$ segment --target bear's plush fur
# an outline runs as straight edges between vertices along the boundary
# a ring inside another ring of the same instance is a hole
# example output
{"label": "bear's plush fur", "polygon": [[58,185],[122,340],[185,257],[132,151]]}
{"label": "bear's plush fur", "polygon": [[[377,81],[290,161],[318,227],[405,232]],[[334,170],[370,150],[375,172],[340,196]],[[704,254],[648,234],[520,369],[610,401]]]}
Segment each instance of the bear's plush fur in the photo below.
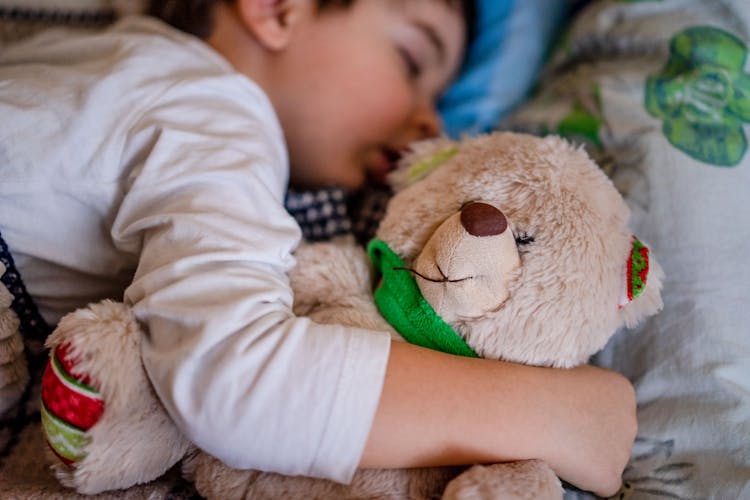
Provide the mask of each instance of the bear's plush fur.
{"label": "bear's plush fur", "polygon": [[[541,138],[513,133],[496,133],[456,142],[440,139],[416,144],[393,177],[396,190],[376,237],[403,262],[380,270],[413,277],[422,297],[478,356],[543,366],[570,367],[586,362],[622,326],[630,327],[660,309],[661,270],[628,230],[628,208],[614,187],[585,153],[557,137]],[[80,492],[93,493],[127,486],[155,478],[182,459],[184,474],[194,481],[199,493],[209,498],[435,498],[561,498],[563,489],[549,466],[539,461],[456,468],[358,471],[350,486],[322,480],[232,469],[193,447],[178,431],[157,400],[139,360],[140,327],[124,305],[106,301],[67,315],[47,342],[52,349],[65,343],[79,373],[89,375],[107,404],[103,416],[88,432],[87,456],[73,468],[58,466],[58,478]],[[378,311],[372,289],[377,277],[363,250],[348,241],[303,245],[297,252],[298,264],[290,279],[295,293],[295,312],[321,323],[338,323],[391,331],[395,339],[401,337]],[[631,254],[637,256],[640,268],[629,267]]]}
{"label": "bear's plush fur", "polygon": [[[0,282],[0,417],[19,400],[29,381],[29,376],[22,337],[20,330],[20,322],[18,316],[11,307],[13,296],[7,288]],[[3,277],[7,270],[4,264],[0,261],[0,277]]]}

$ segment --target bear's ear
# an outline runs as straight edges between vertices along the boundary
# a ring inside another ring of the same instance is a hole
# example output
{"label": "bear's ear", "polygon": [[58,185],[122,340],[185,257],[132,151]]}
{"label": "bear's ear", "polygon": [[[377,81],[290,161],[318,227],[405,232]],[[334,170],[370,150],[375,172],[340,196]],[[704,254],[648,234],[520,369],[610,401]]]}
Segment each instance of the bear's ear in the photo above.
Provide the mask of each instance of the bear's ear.
{"label": "bear's ear", "polygon": [[440,137],[432,139],[419,141],[410,144],[409,148],[399,161],[396,169],[388,175],[388,184],[397,192],[419,180],[425,177],[436,168],[455,156],[459,149],[458,143],[446,137]]}
{"label": "bear's ear", "polygon": [[662,307],[661,291],[663,278],[663,271],[652,255],[649,248],[633,235],[631,251],[624,267],[622,289],[618,306],[621,317],[626,327],[633,328],[642,320],[658,312]]}

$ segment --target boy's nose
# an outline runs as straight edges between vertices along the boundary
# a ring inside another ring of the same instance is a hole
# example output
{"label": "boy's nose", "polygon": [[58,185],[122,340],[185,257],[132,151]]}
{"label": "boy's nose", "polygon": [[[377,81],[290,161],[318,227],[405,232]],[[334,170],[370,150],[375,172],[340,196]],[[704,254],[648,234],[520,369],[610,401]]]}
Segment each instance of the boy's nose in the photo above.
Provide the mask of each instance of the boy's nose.
{"label": "boy's nose", "polygon": [[415,127],[418,135],[417,139],[425,139],[435,137],[440,134],[443,126],[437,111],[434,106],[425,106],[417,110],[414,119]]}

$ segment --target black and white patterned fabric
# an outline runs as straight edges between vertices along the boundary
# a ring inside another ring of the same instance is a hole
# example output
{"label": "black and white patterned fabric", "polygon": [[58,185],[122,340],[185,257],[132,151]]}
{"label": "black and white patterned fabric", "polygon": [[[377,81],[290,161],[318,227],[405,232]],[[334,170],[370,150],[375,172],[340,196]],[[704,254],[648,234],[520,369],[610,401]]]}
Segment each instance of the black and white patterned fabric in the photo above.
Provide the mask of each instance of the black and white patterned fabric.
{"label": "black and white patterned fabric", "polygon": [[292,190],[288,191],[285,201],[285,206],[287,210],[295,219],[302,229],[303,238],[308,241],[323,241],[350,232],[351,225],[346,204],[346,196],[343,190],[333,188],[314,191],[298,191]]}
{"label": "black and white patterned fabric", "polygon": [[355,237],[358,243],[364,246],[374,237],[377,229],[385,213],[388,202],[393,195],[392,191],[389,187],[383,186],[369,186],[351,196],[348,201],[348,206],[352,222],[352,233]]}
{"label": "black and white patterned fabric", "polygon": [[325,241],[346,234],[353,234],[358,242],[364,245],[372,238],[385,211],[386,204],[392,193],[388,188],[369,187],[356,193],[346,194],[343,190],[336,188],[323,189],[312,191],[303,191],[289,190],[285,202],[286,209],[295,219],[300,226],[305,240],[310,242]]}

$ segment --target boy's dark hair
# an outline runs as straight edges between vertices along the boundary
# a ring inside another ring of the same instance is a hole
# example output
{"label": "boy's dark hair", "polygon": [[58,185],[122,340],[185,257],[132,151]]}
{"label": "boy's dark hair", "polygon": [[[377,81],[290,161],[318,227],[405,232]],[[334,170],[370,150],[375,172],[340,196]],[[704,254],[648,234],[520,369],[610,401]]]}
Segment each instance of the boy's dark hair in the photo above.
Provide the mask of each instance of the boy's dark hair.
{"label": "boy's dark hair", "polygon": [[[161,19],[179,30],[186,32],[205,39],[211,34],[213,23],[212,13],[216,4],[221,1],[230,2],[234,0],[150,0],[148,4],[147,13]],[[475,0],[460,0],[461,8],[467,29],[467,48],[474,35],[475,8]],[[346,7],[353,4],[355,0],[315,0],[319,10],[331,7]],[[445,0],[452,4],[451,0]]]}

